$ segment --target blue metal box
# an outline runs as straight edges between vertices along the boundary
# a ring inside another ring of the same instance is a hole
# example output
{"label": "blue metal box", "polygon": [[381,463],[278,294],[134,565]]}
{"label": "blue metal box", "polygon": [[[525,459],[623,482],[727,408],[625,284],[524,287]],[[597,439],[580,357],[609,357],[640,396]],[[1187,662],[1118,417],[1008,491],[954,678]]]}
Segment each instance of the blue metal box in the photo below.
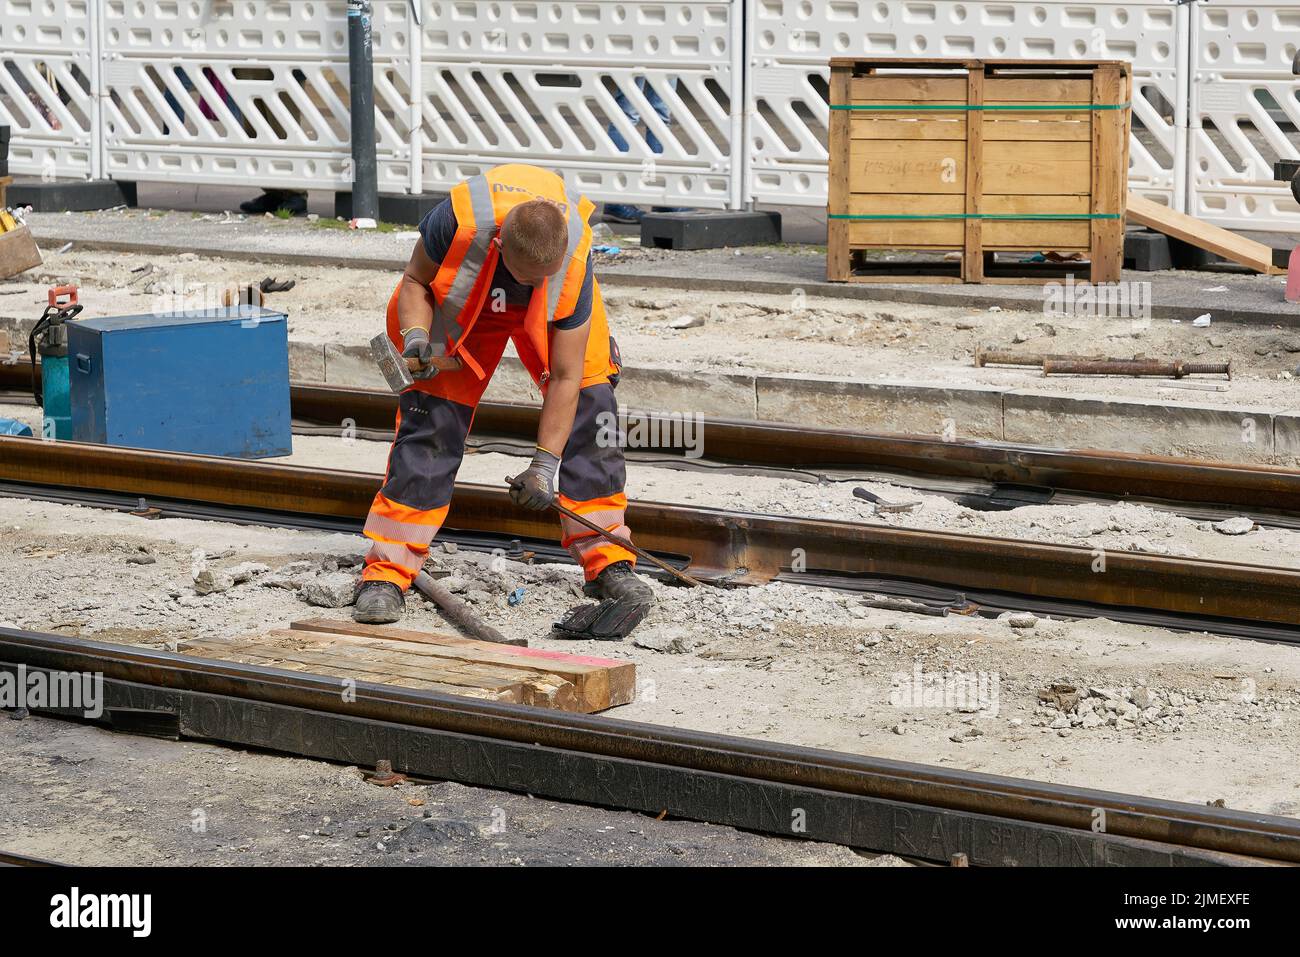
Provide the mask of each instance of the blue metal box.
{"label": "blue metal box", "polygon": [[80,441],[141,448],[249,458],[288,455],[291,451],[291,424],[286,315],[259,307],[236,306],[187,312],[81,319],[68,324],[73,439]]}

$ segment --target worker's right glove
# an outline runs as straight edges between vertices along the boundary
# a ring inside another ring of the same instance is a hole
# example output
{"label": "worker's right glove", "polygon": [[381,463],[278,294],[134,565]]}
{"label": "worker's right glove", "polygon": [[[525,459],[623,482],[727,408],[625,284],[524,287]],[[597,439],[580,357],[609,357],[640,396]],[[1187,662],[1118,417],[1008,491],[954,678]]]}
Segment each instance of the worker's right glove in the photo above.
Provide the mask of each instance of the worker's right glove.
{"label": "worker's right glove", "polygon": [[402,354],[404,358],[417,358],[421,364],[421,369],[411,371],[413,379],[429,379],[437,375],[439,370],[432,363],[434,356],[428,330],[417,326],[402,331],[404,348]]}

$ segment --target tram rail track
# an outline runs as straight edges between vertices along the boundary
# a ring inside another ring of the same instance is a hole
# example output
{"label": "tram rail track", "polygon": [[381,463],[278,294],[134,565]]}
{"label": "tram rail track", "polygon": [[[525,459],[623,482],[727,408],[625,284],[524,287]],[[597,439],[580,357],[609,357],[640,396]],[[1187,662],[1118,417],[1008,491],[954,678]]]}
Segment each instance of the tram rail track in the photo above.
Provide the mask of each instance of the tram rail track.
{"label": "tram rail track", "polygon": [[[1300,528],[1300,470],[1272,466],[1232,464],[1093,450],[1074,450],[968,440],[945,441],[937,437],[814,428],[796,424],[704,418],[700,424],[707,447],[707,463],[687,458],[687,448],[679,441],[681,416],[629,409],[623,424],[649,440],[632,454],[670,464],[807,473],[814,477],[870,472],[922,489],[967,499],[975,507],[1006,508],[1074,499],[1136,502],[1187,513],[1232,511],[1268,524]],[[395,423],[396,397],[388,392],[299,383],[290,388],[294,419],[333,429],[351,428],[390,436]],[[533,443],[536,436],[539,406],[521,403],[482,402],[477,409],[471,441],[490,446],[495,442]],[[31,365],[20,362],[0,365],[0,391],[30,389]]]}
{"label": "tram rail track", "polygon": [[[714,584],[758,584],[776,579],[848,589],[908,592],[937,588],[980,598],[980,603],[996,610],[1051,608],[1075,617],[1098,617],[1273,641],[1300,642],[1300,570],[1018,541],[946,532],[734,512],[634,501],[626,513],[641,545]],[[150,505],[204,518],[358,531],[381,476],[212,457],[0,436],[0,490],[8,495],[102,504],[129,511],[141,498]],[[557,554],[553,524],[547,516],[515,507],[504,488],[457,484],[446,529],[492,549],[518,539]]]}
{"label": "tram rail track", "polygon": [[[368,766],[383,758],[404,773],[591,804],[697,820],[944,863],[962,853],[975,865],[1252,865],[1300,863],[1300,820],[795,746],[596,716],[564,713],[360,682],[345,696],[339,679],[62,636],[0,628],[0,671],[84,672],[103,677],[103,721],[113,726],[116,713],[151,712],[153,728],[168,719],[176,737],[227,743]],[[73,709],[46,708],[54,716],[81,718]]]}

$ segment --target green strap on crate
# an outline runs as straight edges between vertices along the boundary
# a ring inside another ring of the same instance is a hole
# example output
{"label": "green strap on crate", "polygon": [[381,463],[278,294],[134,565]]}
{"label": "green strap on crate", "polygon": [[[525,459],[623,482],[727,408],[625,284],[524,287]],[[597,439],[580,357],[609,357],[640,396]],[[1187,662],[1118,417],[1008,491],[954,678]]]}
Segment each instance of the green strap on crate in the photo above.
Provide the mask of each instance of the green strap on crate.
{"label": "green strap on crate", "polygon": [[987,220],[1111,220],[1121,218],[1120,214],[1104,213],[1036,214],[962,213],[951,214],[828,214],[829,219],[845,220],[902,221],[919,221],[966,220],[970,219]]}
{"label": "green strap on crate", "polygon": [[1115,104],[932,104],[831,104],[829,109],[836,110],[892,111],[1001,111],[1016,112],[1039,111],[1066,112],[1114,110],[1127,109],[1131,106],[1131,102]]}

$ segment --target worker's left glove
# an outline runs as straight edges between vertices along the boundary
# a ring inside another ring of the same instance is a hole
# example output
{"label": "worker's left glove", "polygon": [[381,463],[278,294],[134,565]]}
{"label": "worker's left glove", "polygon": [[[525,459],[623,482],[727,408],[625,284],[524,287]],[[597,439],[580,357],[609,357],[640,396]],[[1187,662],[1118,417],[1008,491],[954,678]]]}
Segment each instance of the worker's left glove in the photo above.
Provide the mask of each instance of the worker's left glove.
{"label": "worker's left glove", "polygon": [[556,495],[554,488],[555,478],[561,459],[545,449],[538,447],[528,469],[509,479],[511,498],[516,504],[528,509],[541,511],[546,509],[554,503]]}

